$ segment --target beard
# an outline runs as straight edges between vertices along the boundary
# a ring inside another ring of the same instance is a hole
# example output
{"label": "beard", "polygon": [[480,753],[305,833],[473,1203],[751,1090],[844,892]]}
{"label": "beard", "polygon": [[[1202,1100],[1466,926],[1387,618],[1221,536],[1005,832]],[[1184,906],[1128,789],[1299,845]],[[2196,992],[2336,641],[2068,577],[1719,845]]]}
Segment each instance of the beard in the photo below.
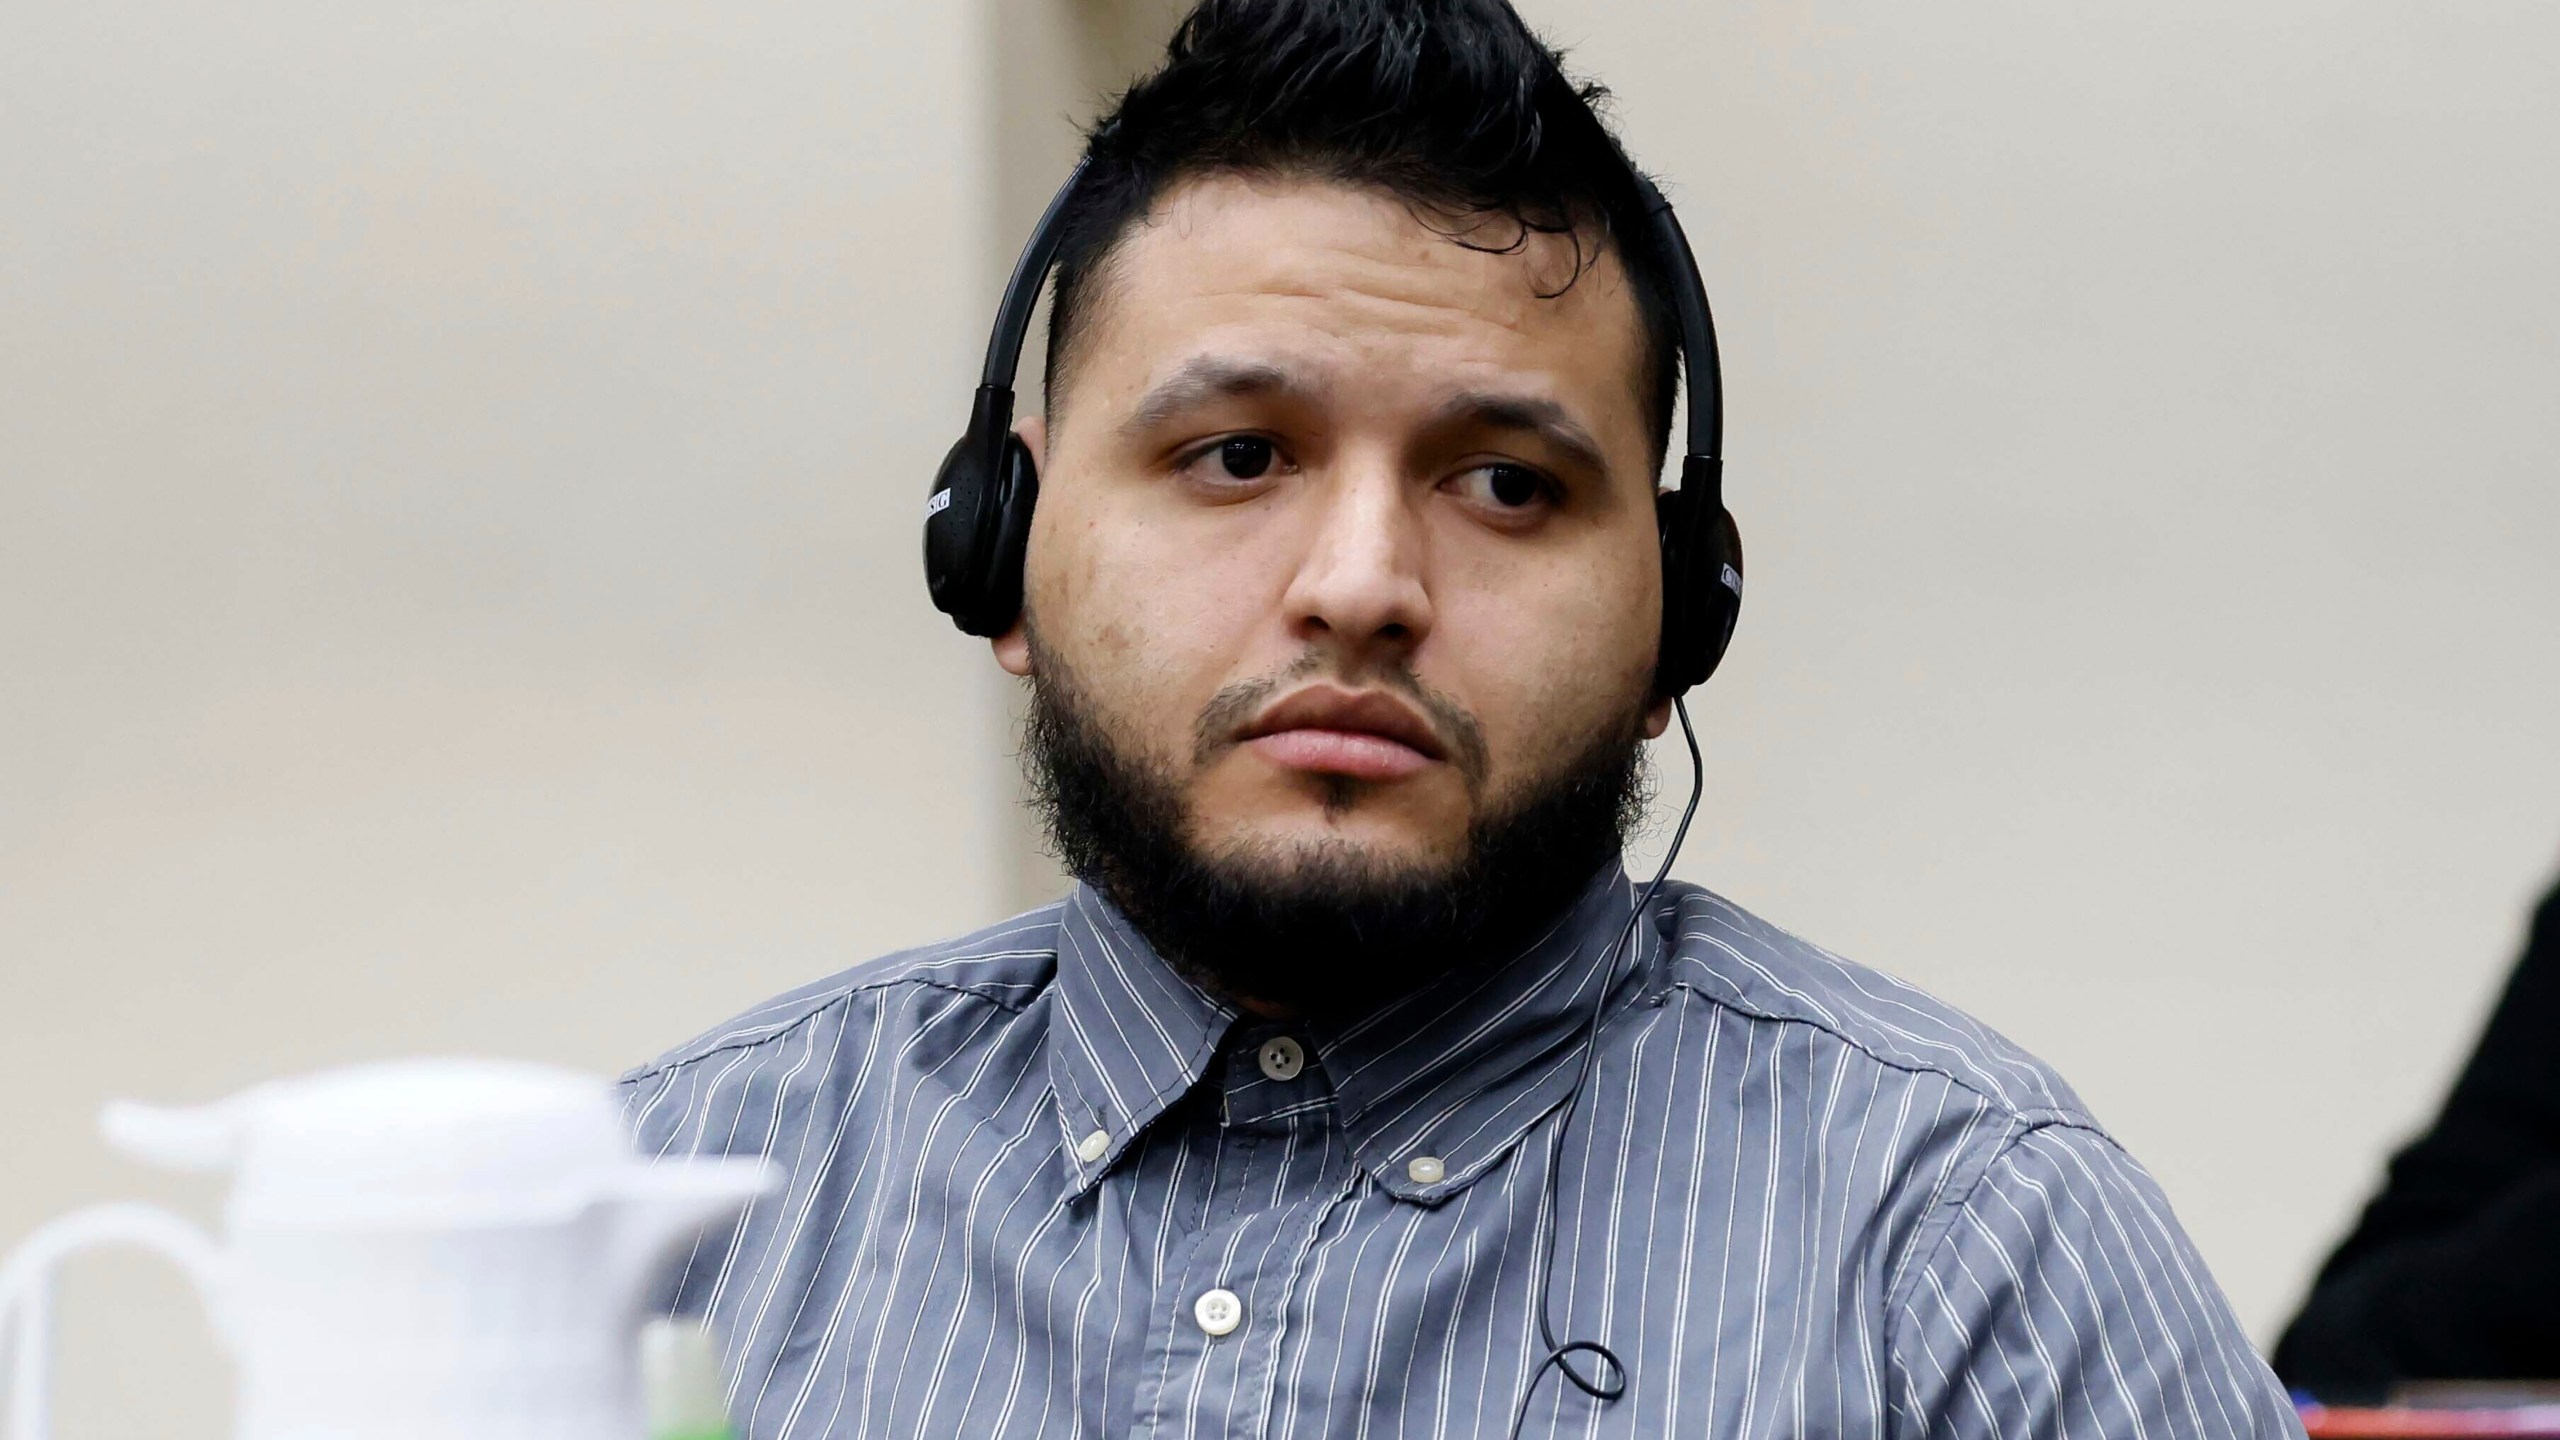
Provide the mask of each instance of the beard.
{"label": "beard", "polygon": [[[1527,944],[1576,900],[1600,868],[1617,856],[1648,801],[1639,714],[1607,727],[1566,761],[1527,779],[1472,821],[1456,859],[1439,862],[1394,859],[1348,841],[1244,844],[1208,853],[1188,833],[1183,775],[1175,765],[1124,749],[1069,669],[1034,636],[1023,760],[1053,851],[1069,871],[1107,897],[1175,969],[1223,1000],[1250,1000],[1292,1015],[1359,1014],[1465,964],[1496,964]],[[1404,671],[1385,678],[1453,729],[1470,796],[1482,794],[1482,751],[1471,718]],[[1194,773],[1227,747],[1211,735],[1279,683],[1264,679],[1230,689],[1203,710]],[[1362,783],[1326,776],[1323,807],[1336,816],[1360,804]],[[1293,675],[1316,669],[1313,655]]]}

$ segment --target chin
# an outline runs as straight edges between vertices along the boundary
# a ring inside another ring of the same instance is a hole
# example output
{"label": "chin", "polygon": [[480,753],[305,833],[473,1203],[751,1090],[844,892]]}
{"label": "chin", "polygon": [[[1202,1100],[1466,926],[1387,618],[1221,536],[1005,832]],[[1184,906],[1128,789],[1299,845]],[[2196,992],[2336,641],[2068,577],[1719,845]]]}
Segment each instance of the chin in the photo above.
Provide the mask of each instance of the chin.
{"label": "chin", "polygon": [[1251,857],[1255,863],[1288,874],[1308,865],[1350,862],[1387,871],[1434,869],[1454,863],[1464,851],[1468,830],[1463,822],[1426,826],[1383,806],[1356,805],[1338,813],[1321,803],[1304,803],[1270,812],[1227,819],[1201,816],[1193,828],[1205,853],[1229,857]]}

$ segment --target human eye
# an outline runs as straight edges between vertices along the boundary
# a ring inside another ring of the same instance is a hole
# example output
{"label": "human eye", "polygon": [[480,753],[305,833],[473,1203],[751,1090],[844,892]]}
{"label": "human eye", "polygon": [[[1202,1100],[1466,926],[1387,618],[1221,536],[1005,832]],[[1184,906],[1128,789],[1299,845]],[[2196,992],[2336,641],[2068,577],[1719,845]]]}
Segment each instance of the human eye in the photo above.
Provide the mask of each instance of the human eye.
{"label": "human eye", "polygon": [[1237,493],[1257,492],[1269,481],[1296,468],[1293,462],[1271,437],[1249,433],[1222,436],[1190,448],[1178,458],[1178,470],[1184,479],[1214,491]]}
{"label": "human eye", "polygon": [[1555,508],[1563,496],[1557,481],[1533,467],[1513,462],[1491,461],[1470,466],[1443,483],[1445,489],[1504,524],[1519,524],[1535,520]]}

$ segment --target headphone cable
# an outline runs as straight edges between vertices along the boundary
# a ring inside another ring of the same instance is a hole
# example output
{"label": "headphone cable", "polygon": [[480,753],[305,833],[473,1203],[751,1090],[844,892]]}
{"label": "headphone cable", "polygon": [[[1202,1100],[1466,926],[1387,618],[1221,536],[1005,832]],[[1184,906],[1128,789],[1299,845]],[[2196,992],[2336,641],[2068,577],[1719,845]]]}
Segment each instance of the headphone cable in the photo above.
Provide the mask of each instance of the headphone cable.
{"label": "headphone cable", "polygon": [[[1515,1409],[1509,1437],[1520,1440],[1538,1384],[1550,1368],[1560,1373],[1573,1387],[1605,1404],[1624,1396],[1630,1373],[1624,1361],[1604,1341],[1585,1339],[1558,1340],[1551,1305],[1561,1203],[1559,1192],[1563,1143],[1591,1075],[1617,962],[1624,958],[1636,928],[1649,911],[1678,854],[1700,801],[1703,788],[1703,766],[1699,745],[1683,699],[1675,696],[1673,702],[1692,765],[1692,790],[1665,855],[1620,932],[1595,994],[1576,1079],[1552,1134],[1546,1204],[1541,1208],[1538,1235],[1540,1254],[1535,1312],[1545,1352],[1531,1371]],[[1586,1377],[1573,1363],[1576,1355],[1587,1355],[1600,1364]]]}

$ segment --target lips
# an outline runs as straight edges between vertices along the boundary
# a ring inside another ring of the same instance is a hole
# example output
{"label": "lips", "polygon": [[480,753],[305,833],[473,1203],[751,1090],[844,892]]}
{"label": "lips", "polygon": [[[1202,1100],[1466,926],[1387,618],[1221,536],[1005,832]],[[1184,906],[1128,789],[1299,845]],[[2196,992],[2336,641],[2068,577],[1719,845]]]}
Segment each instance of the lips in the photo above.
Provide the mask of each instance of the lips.
{"label": "lips", "polygon": [[1352,692],[1329,686],[1317,686],[1293,692],[1259,714],[1240,736],[1246,746],[1280,768],[1372,780],[1400,779],[1446,757],[1445,747],[1430,722],[1409,704],[1383,691]]}

